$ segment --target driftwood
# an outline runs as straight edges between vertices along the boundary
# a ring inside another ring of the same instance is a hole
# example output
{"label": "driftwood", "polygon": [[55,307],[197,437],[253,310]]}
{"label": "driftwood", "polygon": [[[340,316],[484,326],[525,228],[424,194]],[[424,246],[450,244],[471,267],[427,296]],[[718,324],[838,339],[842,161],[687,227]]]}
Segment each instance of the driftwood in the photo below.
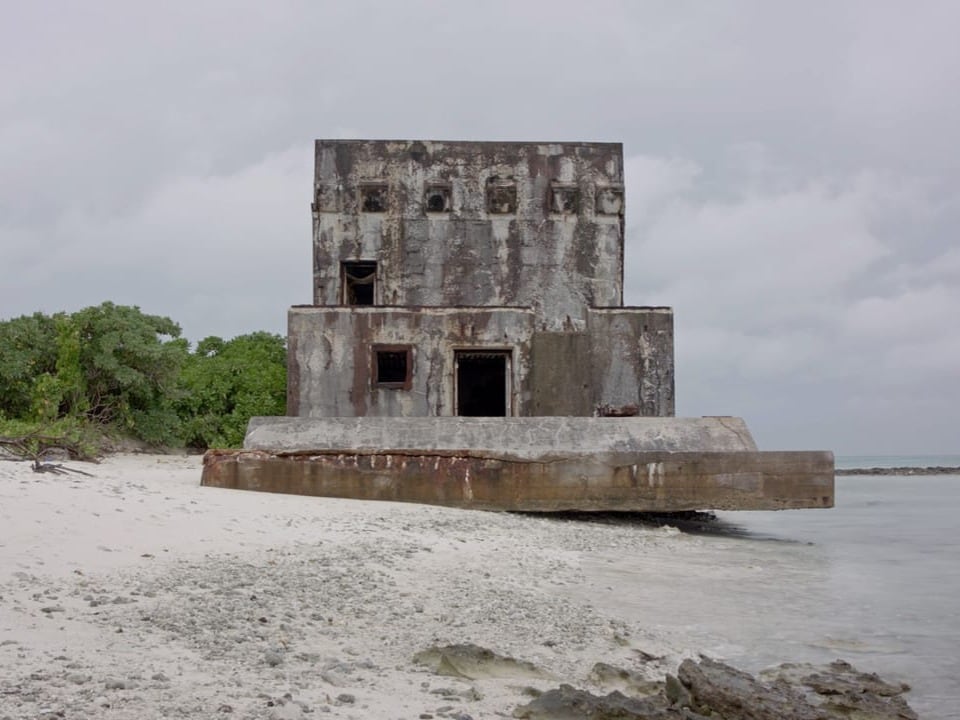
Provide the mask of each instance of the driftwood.
{"label": "driftwood", "polygon": [[72,474],[77,474],[89,477],[95,476],[84,471],[73,468],[68,468],[62,464],[42,463],[38,460],[34,460],[32,468],[36,473],[50,473],[59,475]]}
{"label": "driftwood", "polygon": [[59,459],[71,459],[92,462],[97,462],[96,458],[87,451],[78,443],[72,442],[64,438],[32,433],[17,437],[0,436],[0,459],[16,461],[34,461],[36,472],[44,472],[36,469],[36,465],[45,459],[55,455]]}

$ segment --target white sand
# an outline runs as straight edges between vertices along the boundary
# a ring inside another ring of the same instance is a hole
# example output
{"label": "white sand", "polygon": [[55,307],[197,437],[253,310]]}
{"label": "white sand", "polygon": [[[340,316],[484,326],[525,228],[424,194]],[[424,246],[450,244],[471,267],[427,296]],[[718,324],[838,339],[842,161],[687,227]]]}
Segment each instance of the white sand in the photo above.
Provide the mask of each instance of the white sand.
{"label": "white sand", "polygon": [[[199,487],[200,457],[116,456],[99,465],[71,464],[96,476],[36,474],[27,463],[0,461],[0,718],[275,718],[342,717],[347,718],[508,717],[516,706],[528,701],[524,687],[549,688],[566,681],[600,692],[616,687],[590,682],[590,669],[600,660],[653,679],[675,669],[681,655],[675,638],[656,637],[638,624],[592,606],[590,593],[616,594],[617,586],[590,587],[581,565],[590,553],[633,555],[657,548],[662,555],[679,541],[672,531],[410,505],[296,497]],[[490,670],[505,677],[461,678],[438,676],[412,658],[431,646],[469,642],[538,665],[548,677],[532,680],[504,668]]]}

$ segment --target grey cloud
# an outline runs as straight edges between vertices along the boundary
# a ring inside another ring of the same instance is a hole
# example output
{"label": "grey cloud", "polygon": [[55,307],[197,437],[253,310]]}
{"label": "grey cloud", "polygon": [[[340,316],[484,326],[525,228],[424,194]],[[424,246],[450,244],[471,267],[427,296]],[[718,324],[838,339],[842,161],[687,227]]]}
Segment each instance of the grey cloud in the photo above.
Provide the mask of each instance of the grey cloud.
{"label": "grey cloud", "polygon": [[108,299],[174,317],[191,339],[257,330],[284,331],[286,306],[310,300],[310,187],[313,138],[346,136],[623,141],[627,154],[628,198],[628,301],[676,306],[679,411],[690,414],[742,413],[766,447],[826,447],[848,452],[955,450],[960,384],[954,316],[960,316],[957,243],[960,221],[960,156],[953,148],[960,119],[960,45],[954,42],[960,7],[946,0],[911,6],[854,1],[807,5],[740,0],[718,3],[596,2],[333,2],[144,4],[106,0],[95,4],[40,2],[11,5],[0,38],[0,316],[80,307]]}

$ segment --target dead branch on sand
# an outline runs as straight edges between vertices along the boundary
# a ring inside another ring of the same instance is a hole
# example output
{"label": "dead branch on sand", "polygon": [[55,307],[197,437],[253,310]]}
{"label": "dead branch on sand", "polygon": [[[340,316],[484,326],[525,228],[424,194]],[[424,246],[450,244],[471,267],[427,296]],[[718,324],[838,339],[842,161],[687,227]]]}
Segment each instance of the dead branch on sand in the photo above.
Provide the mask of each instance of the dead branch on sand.
{"label": "dead branch on sand", "polygon": [[[48,436],[32,433],[16,437],[0,436],[0,459],[15,461],[33,461],[35,465],[46,458],[56,455],[58,459],[70,459],[93,462],[98,460],[79,444],[62,437]],[[35,471],[42,472],[34,467]]]}

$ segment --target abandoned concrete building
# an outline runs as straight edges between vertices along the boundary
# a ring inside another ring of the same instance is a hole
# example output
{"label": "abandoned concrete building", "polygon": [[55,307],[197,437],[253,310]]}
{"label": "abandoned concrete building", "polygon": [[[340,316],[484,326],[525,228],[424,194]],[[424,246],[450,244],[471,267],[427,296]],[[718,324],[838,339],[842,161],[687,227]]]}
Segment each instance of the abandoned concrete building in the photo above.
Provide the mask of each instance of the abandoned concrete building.
{"label": "abandoned concrete building", "polygon": [[674,414],[673,327],[670,307],[623,307],[624,199],[622,148],[612,143],[557,144],[318,141],[313,210],[313,304],[290,309],[288,415],[312,417],[381,416],[586,416],[609,413],[667,417]]}
{"label": "abandoned concrete building", "polygon": [[774,509],[833,506],[833,455],[828,452],[759,452],[743,420],[730,417],[675,418],[672,313],[669,307],[624,307],[624,170],[621,144],[317,140],[313,194],[313,303],[289,309],[287,418],[252,418],[243,451],[212,451],[206,455],[202,482],[207,485],[338,497],[423,502],[484,509],[531,510],[611,510]]}

